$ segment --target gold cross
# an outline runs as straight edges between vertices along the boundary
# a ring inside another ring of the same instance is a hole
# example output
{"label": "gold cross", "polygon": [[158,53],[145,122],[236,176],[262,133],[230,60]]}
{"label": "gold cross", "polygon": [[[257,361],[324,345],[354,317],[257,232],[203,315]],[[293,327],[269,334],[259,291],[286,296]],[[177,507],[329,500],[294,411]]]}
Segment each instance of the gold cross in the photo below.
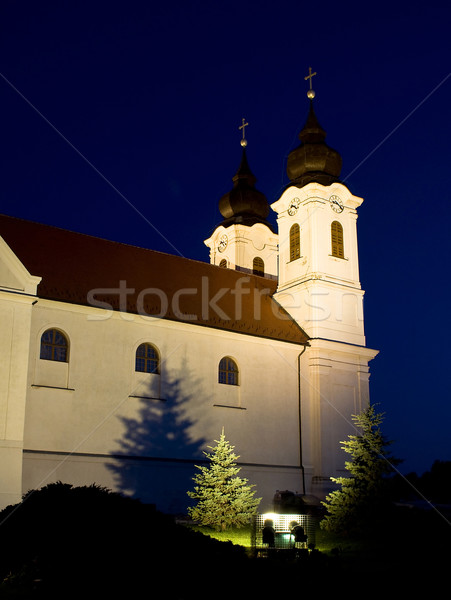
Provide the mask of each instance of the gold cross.
{"label": "gold cross", "polygon": [[315,93],[312,88],[312,77],[318,74],[316,72],[312,73],[312,70],[310,66],[309,69],[309,75],[304,78],[306,81],[308,78],[310,86],[308,93],[307,91],[307,95],[309,98],[313,98],[315,94]]}
{"label": "gold cross", "polygon": [[243,117],[242,120],[242,124],[239,128],[241,131],[242,129],[242,137],[241,144],[242,146],[246,146],[247,144],[247,142],[245,138],[245,127],[249,125]]}
{"label": "gold cross", "polygon": [[311,67],[309,67],[309,75],[304,78],[305,80],[309,79],[310,81],[310,89],[312,89],[312,77],[318,74],[316,72],[312,73]]}

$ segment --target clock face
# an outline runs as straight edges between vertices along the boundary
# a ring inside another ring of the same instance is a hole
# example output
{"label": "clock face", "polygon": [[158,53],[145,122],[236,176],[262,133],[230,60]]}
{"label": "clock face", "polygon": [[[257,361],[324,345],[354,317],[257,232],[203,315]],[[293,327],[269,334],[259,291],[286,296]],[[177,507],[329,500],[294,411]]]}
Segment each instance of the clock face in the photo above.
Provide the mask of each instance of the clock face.
{"label": "clock face", "polygon": [[220,238],[219,242],[218,247],[219,252],[223,252],[226,248],[228,243],[228,239],[226,235],[224,235]]}
{"label": "clock face", "polygon": [[339,197],[335,195],[332,195],[329,200],[332,210],[333,210],[338,213],[341,213],[344,209],[343,203]]}
{"label": "clock face", "polygon": [[294,198],[291,202],[288,208],[288,213],[291,217],[292,216],[297,212],[300,202],[301,201],[297,198]]}

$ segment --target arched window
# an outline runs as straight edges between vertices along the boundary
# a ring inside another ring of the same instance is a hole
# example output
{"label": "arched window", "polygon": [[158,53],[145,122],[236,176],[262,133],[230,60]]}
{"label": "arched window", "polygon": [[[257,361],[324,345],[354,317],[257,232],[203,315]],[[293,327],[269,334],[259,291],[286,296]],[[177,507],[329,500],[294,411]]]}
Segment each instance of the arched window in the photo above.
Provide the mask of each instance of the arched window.
{"label": "arched window", "polygon": [[255,275],[264,276],[264,261],[259,257],[255,257],[253,260],[253,274]]}
{"label": "arched window", "polygon": [[290,261],[293,261],[300,257],[300,226],[296,223],[290,228]]}
{"label": "arched window", "polygon": [[152,345],[148,343],[143,343],[138,347],[136,352],[135,371],[140,372],[159,374],[160,370],[160,362],[158,350]]}
{"label": "arched window", "polygon": [[68,351],[69,347],[68,340],[62,332],[56,329],[48,329],[41,335],[40,354],[40,359],[62,362],[68,362]]}
{"label": "arched window", "polygon": [[226,259],[222,259],[219,264],[219,267],[223,268],[227,268],[227,261]]}
{"label": "arched window", "polygon": [[340,258],[344,258],[343,226],[337,221],[333,221],[331,225],[331,240],[332,256],[338,257]]}
{"label": "arched window", "polygon": [[238,379],[239,373],[237,365],[234,360],[228,357],[223,357],[219,363],[218,378],[219,383],[230,385],[238,385]]}

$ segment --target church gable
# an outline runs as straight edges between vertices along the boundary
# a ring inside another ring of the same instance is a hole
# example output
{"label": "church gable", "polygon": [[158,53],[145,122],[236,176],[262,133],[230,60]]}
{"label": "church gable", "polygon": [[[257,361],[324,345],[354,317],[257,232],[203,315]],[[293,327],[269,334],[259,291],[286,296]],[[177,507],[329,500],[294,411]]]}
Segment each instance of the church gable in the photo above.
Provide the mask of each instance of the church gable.
{"label": "church gable", "polygon": [[0,238],[0,290],[12,291],[35,295],[37,286],[42,278],[31,275],[1,236]]}

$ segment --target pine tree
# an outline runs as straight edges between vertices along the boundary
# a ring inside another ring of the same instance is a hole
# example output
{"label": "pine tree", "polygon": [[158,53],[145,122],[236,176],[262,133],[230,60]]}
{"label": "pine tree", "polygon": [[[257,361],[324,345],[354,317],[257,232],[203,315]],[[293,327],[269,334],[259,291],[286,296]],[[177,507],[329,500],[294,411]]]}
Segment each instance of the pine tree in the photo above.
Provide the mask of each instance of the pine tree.
{"label": "pine tree", "polygon": [[210,462],[209,466],[202,466],[196,465],[200,472],[193,477],[195,484],[194,491],[187,492],[189,497],[198,501],[195,506],[188,508],[188,513],[194,521],[221,531],[231,526],[241,527],[249,523],[252,517],[256,512],[261,499],[254,498],[255,491],[251,489],[254,485],[248,485],[248,480],[237,476],[240,470],[236,463],[239,456],[234,453],[234,448],[225,438],[223,429],[219,441],[215,440],[217,445],[213,447],[209,446],[211,453],[203,452]]}
{"label": "pine tree", "polygon": [[378,521],[386,507],[387,498],[386,491],[386,476],[398,461],[387,455],[387,447],[390,443],[385,440],[380,428],[384,415],[375,411],[375,407],[371,405],[359,415],[352,415],[352,419],[360,431],[360,435],[349,435],[349,440],[341,442],[343,450],[352,456],[352,461],[345,461],[345,468],[351,474],[347,477],[330,478],[342,488],[330,492],[323,503],[328,512],[321,522],[321,528],[331,532],[340,533],[361,533],[368,532]]}

